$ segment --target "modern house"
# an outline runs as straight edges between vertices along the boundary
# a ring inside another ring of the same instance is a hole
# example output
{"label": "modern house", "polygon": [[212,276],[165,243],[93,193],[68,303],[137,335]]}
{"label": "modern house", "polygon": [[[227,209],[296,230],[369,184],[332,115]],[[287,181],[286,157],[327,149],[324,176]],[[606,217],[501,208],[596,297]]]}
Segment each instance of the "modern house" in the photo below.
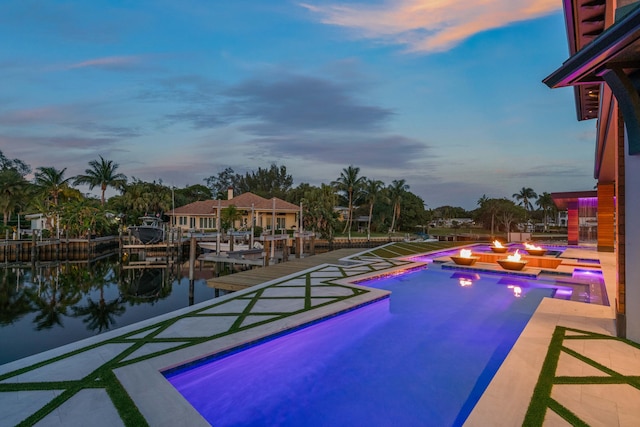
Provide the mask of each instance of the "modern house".
{"label": "modern house", "polygon": [[[580,192],[570,192],[552,193],[552,198],[559,212],[562,212],[564,218],[559,221],[560,224],[567,227],[568,241],[568,245],[577,245],[581,243],[592,243],[598,241],[598,195],[597,191],[584,191]],[[599,249],[608,252],[613,251],[613,234],[609,233],[606,239],[599,240]]]}
{"label": "modern house", "polygon": [[[543,80],[549,88],[573,87],[578,120],[597,119],[595,147],[594,177],[597,181],[597,239],[599,251],[615,252],[617,276],[615,306],[618,335],[640,343],[640,229],[640,104],[640,1],[634,0],[563,0],[570,56],[560,67]],[[594,150],[593,146],[584,149]]]}
{"label": "modern house", "polygon": [[274,228],[278,230],[291,229],[298,227],[298,215],[301,209],[293,204],[277,198],[266,199],[249,192],[234,197],[233,190],[229,189],[228,200],[213,200],[199,201],[177,208],[167,213],[171,220],[172,227],[178,227],[186,231],[214,231],[219,227],[218,219],[224,209],[233,206],[240,212],[241,218],[232,225],[235,230],[249,230],[253,226],[262,228],[266,230]]}

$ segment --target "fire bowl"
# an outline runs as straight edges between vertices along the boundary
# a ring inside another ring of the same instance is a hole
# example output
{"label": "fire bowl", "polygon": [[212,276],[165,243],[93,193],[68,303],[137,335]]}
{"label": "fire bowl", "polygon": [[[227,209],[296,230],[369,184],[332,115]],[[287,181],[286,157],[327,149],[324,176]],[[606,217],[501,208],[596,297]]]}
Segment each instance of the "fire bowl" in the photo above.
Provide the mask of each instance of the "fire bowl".
{"label": "fire bowl", "polygon": [[500,264],[500,266],[506,270],[510,270],[519,271],[523,269],[527,263],[527,261],[514,261],[506,259],[500,259],[496,261]]}
{"label": "fire bowl", "polygon": [[459,265],[470,266],[474,264],[480,258],[478,257],[468,257],[454,256],[449,257],[457,264]]}
{"label": "fire bowl", "polygon": [[525,250],[529,255],[536,256],[542,256],[546,254],[547,251],[548,250],[540,248],[542,249],[525,249]]}
{"label": "fire bowl", "polygon": [[508,251],[508,247],[499,247],[491,246],[491,250],[496,253],[505,253]]}

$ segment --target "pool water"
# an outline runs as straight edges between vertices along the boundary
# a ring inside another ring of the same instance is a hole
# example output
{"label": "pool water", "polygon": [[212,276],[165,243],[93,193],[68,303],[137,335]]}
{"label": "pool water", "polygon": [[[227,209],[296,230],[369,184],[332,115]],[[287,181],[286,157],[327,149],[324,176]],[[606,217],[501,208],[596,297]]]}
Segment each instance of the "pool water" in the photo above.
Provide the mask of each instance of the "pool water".
{"label": "pool water", "polygon": [[168,381],[214,426],[353,426],[453,426],[462,425],[522,331],[543,297],[552,297],[557,289],[551,283],[520,279],[513,283],[503,275],[454,272],[431,265],[426,269],[361,284],[392,291],[391,297],[261,344],[192,368],[166,374]]}

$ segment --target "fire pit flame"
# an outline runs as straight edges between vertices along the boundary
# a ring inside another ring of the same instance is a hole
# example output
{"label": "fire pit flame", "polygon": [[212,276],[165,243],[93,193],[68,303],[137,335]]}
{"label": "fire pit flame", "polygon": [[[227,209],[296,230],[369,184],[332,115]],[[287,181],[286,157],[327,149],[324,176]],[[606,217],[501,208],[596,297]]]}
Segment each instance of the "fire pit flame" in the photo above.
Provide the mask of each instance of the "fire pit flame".
{"label": "fire pit flame", "polygon": [[521,260],[521,255],[519,254],[519,250],[515,250],[517,251],[513,254],[506,257],[508,261],[516,262],[520,262]]}

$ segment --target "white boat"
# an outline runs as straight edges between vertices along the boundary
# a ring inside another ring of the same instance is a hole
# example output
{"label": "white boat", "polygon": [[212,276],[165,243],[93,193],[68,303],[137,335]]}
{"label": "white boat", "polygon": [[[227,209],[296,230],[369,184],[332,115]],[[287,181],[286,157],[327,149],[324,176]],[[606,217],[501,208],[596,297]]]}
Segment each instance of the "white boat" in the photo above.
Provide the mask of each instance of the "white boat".
{"label": "white boat", "polygon": [[140,218],[142,222],[142,224],[138,226],[131,226],[129,229],[133,235],[137,238],[144,244],[152,244],[164,241],[165,235],[162,218],[151,216],[145,216]]}

